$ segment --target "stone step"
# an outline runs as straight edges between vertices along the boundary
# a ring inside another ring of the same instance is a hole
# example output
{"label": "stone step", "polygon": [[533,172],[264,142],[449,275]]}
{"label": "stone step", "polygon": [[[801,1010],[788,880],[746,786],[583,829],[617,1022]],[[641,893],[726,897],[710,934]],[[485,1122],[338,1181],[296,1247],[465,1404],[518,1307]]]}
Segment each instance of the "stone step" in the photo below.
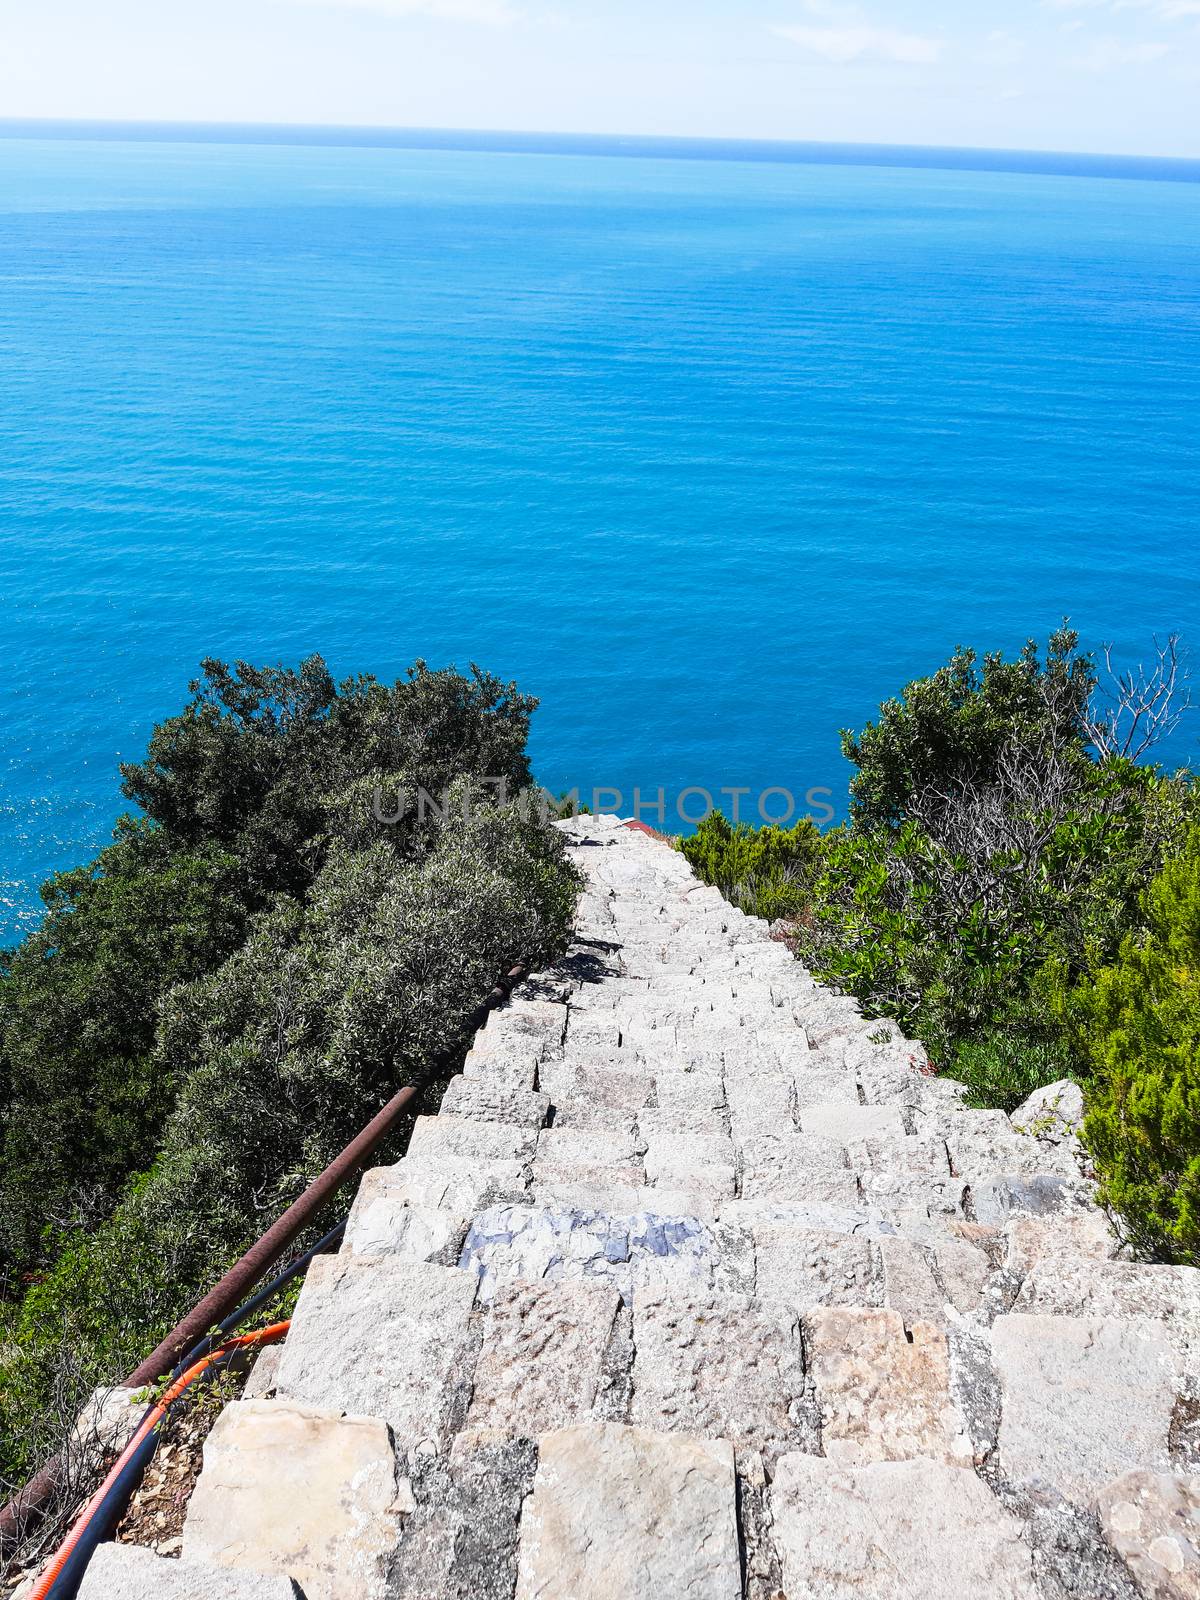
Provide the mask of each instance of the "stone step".
{"label": "stone step", "polygon": [[695,881],[679,852],[602,816],[562,825],[587,882],[574,945],[554,969],[525,983],[477,1036],[437,1115],[418,1118],[405,1159],[363,1177],[340,1254],[312,1265],[286,1341],[253,1396],[227,1406],[209,1441],[178,1564],[149,1555],[122,1592],[163,1591],[187,1569],[211,1574],[205,1594],[377,1600],[803,1600],[1197,1600],[1200,1568],[1200,1272],[1123,1261],[1082,1169],[1073,1085],[1031,1102],[1016,1119],[963,1107],[963,1087],[933,1075],[921,1044],[814,981],[765,928]]}
{"label": "stone step", "polygon": [[108,1543],[100,1545],[91,1559],[78,1592],[79,1600],[307,1600],[291,1577],[227,1569],[193,1560],[162,1557],[136,1545]]}

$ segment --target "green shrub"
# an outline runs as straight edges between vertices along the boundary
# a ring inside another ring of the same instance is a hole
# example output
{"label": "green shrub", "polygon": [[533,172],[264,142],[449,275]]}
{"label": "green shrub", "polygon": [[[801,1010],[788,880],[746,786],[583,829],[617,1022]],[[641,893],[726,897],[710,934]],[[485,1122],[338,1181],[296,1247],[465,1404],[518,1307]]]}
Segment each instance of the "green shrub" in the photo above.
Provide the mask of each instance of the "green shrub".
{"label": "green shrub", "polygon": [[1101,1179],[1103,1196],[1121,1215],[1131,1239],[1139,1249],[1160,1259],[1200,1266],[1200,828],[1193,828],[1181,853],[1165,865],[1145,895],[1145,927],[1125,937],[1117,959],[1078,991],[1074,1013],[1093,1072],[1084,1133]]}
{"label": "green shrub", "polygon": [[978,1038],[964,1041],[958,1045],[950,1065],[950,1075],[967,1086],[966,1105],[978,1108],[997,1108],[1011,1113],[1036,1090],[1071,1075],[1072,1055],[1062,1037],[1034,1037],[1014,1031],[988,1033]]}
{"label": "green shrub", "polygon": [[[0,1305],[0,1474],[11,1482],[46,1453],[47,1433],[94,1384],[120,1378],[385,1102],[460,1038],[465,1017],[514,959],[546,963],[563,947],[579,884],[560,837],[534,805],[484,803],[499,778],[515,796],[529,779],[524,746],[534,702],[473,667],[470,677],[418,665],[391,687],[362,677],[336,687],[317,657],[296,672],[207,663],[190,707],[156,731],[146,763],[125,769],[128,789],[149,817],[120,824],[117,841],[89,867],[53,880],[45,924],[0,971],[0,1060],[6,1146],[0,1180],[0,1238],[9,1251],[8,1305]],[[416,806],[418,788],[448,805]],[[399,789],[410,803],[390,821]]]}
{"label": "green shrub", "polygon": [[964,782],[983,787],[995,781],[1012,746],[1084,754],[1087,706],[1097,679],[1092,657],[1078,654],[1078,636],[1065,624],[1050,637],[1043,661],[1031,639],[1014,661],[997,652],[986,654],[980,667],[976,651],[959,647],[949,662],[928,677],[907,684],[902,697],[883,703],[878,722],[868,724],[861,734],[842,731],[842,752],[858,769],[849,786],[853,821],[862,827],[899,826],[912,815],[913,801],[931,791],[945,793]]}
{"label": "green shrub", "polygon": [[756,829],[746,823],[732,825],[720,812],[713,812],[700,823],[694,835],[680,839],[679,847],[701,880],[717,886],[728,899],[747,913],[771,921],[800,914],[808,903],[810,886],[821,859],[821,837],[814,823],[803,818],[790,829],[772,825]]}

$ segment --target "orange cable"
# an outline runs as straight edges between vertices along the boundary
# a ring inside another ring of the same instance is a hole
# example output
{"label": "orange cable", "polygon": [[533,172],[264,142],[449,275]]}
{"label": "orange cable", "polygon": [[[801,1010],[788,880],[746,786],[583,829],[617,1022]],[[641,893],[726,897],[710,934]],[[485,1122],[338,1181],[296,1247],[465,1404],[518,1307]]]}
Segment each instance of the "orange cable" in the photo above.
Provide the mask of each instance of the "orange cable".
{"label": "orange cable", "polygon": [[44,1600],[78,1541],[126,1464],[150,1431],[158,1425],[168,1408],[209,1366],[232,1350],[275,1341],[287,1334],[291,1319],[228,1340],[196,1362],[174,1381],[144,1419],[76,1520],[66,1538],[44,1571],[28,1600]]}

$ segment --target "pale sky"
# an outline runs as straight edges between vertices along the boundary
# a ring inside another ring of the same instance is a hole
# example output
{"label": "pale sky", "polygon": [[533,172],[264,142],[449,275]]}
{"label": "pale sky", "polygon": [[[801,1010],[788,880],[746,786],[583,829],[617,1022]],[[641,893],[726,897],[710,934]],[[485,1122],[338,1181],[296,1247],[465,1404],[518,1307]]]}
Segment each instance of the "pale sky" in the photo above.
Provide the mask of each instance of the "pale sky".
{"label": "pale sky", "polygon": [[1200,157],[1200,0],[863,0],[437,0],[0,0],[0,116],[319,123],[965,145]]}

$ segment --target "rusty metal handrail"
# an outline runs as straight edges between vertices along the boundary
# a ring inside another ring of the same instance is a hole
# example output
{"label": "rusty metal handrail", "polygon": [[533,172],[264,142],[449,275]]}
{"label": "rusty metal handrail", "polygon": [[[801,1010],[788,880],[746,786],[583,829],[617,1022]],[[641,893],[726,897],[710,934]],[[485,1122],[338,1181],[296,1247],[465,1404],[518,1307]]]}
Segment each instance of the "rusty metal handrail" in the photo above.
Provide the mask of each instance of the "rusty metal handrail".
{"label": "rusty metal handrail", "polygon": [[[134,1388],[154,1383],[170,1371],[178,1359],[240,1304],[247,1290],[258,1282],[345,1183],[359,1171],[438,1072],[458,1055],[465,1037],[479,1028],[493,1009],[507,1001],[514,987],[528,974],[528,968],[520,963],[499,980],[465,1021],[456,1045],[437,1054],[420,1080],[401,1089],[324,1170],[137,1367],[124,1380],[126,1386]],[[53,1456],[0,1510],[0,1554],[6,1557],[22,1535],[37,1525],[60,1483],[66,1463],[62,1455]]]}

